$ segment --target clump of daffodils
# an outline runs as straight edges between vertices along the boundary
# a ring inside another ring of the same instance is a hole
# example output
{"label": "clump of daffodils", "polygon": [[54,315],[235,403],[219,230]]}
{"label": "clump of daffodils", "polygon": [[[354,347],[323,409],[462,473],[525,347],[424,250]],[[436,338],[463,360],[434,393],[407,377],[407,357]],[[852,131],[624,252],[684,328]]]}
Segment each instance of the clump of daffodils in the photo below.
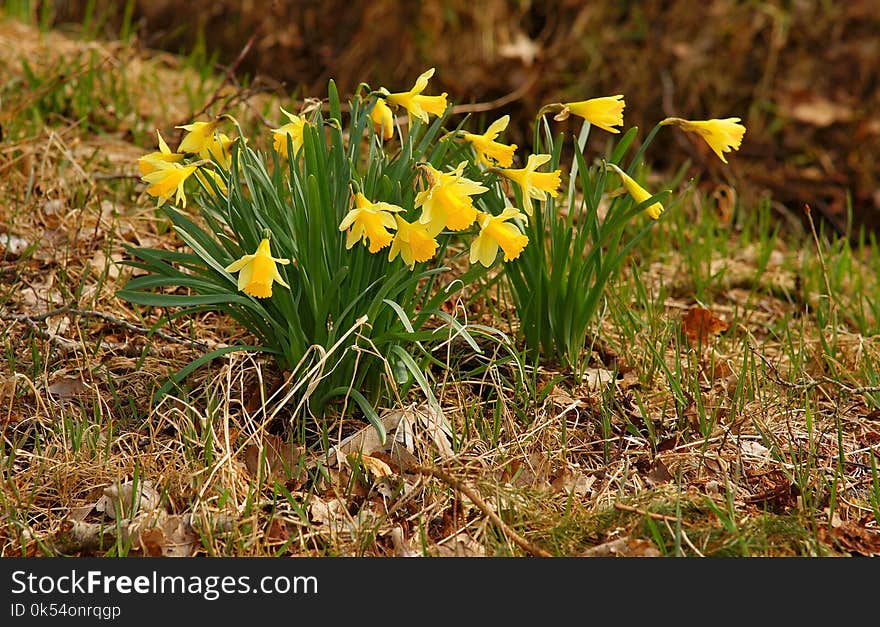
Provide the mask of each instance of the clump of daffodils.
{"label": "clump of daffodils", "polygon": [[[141,272],[119,294],[135,304],[181,308],[175,317],[216,307],[245,326],[285,369],[304,363],[315,345],[333,351],[345,337],[356,343],[368,333],[358,327],[368,320],[370,351],[399,348],[408,336],[421,343],[429,332],[427,320],[440,310],[444,298],[493,267],[535,281],[566,269],[560,261],[590,264],[588,246],[554,257],[557,268],[547,269],[544,241],[571,241],[572,222],[559,217],[558,204],[568,202],[567,216],[573,215],[576,196],[595,202],[605,192],[606,172],[629,194],[613,202],[628,207],[627,219],[641,212],[655,221],[666,211],[663,203],[636,180],[636,164],[659,128],[672,125],[702,137],[719,158],[740,147],[745,129],[736,118],[696,121],[669,117],[655,127],[628,168],[618,162],[587,166],[603,175],[592,178],[564,169],[544,114],[554,113],[558,122],[573,116],[584,120],[576,155],[582,158],[586,133],[592,125],[616,135],[624,125],[625,97],[617,95],[546,105],[537,114],[548,139],[542,145],[537,131],[530,151],[504,139],[511,118],[503,114],[481,128],[468,130],[449,124],[454,112],[445,93],[431,88],[434,68],[424,71],[406,91],[359,89],[344,111],[331,80],[327,107],[279,108],[278,117],[258,139],[245,137],[238,122],[227,114],[177,127],[175,150],[157,130],[157,148],[136,163],[147,194],[155,199],[190,252],[131,248]],[[361,351],[346,351],[316,389],[319,405],[343,391],[367,390],[383,368],[373,368]],[[585,298],[577,280],[588,281],[605,256],[586,270],[571,265],[572,280],[554,277],[549,287],[573,286],[561,311],[576,310],[577,298]],[[584,324],[590,319],[591,304],[575,324],[552,322],[552,329],[582,329],[557,343],[577,352]],[[456,256],[470,263],[464,274],[441,287],[435,282],[451,270],[443,264]],[[564,302],[549,292],[536,299],[524,278],[516,287],[523,304]],[[360,392],[354,398],[369,417],[369,400]],[[632,128],[621,139],[623,155],[637,130]],[[581,181],[581,197],[574,193],[575,180]],[[401,355],[405,371],[416,368]],[[540,328],[524,319],[522,328]],[[201,218],[194,216],[193,206],[201,207]],[[562,229],[567,237],[556,236],[552,229]],[[596,289],[585,297],[596,300]],[[611,274],[602,270],[601,282]]]}

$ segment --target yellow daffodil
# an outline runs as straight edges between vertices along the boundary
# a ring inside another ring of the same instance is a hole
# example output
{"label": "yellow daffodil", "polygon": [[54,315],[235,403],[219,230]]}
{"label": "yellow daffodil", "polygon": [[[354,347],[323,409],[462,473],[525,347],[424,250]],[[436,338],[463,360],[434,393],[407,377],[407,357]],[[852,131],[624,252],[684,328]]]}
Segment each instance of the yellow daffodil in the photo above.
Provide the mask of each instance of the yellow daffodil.
{"label": "yellow daffodil", "polygon": [[505,145],[495,141],[500,132],[506,129],[510,119],[509,115],[505,115],[491,124],[484,134],[473,134],[465,131],[462,136],[465,140],[472,144],[480,161],[490,167],[493,161],[497,162],[501,167],[511,167],[513,160],[513,156],[517,145]]}
{"label": "yellow daffodil", "polygon": [[138,159],[138,168],[141,175],[145,176],[150,173],[156,171],[157,167],[153,161],[174,162],[179,162],[183,160],[184,154],[172,153],[157,128],[159,150],[148,154]]}
{"label": "yellow daffodil", "polygon": [[355,208],[349,211],[338,227],[341,232],[350,229],[347,235],[346,248],[350,250],[359,239],[365,243],[369,237],[369,252],[374,253],[391,244],[393,236],[388,230],[397,228],[393,213],[403,211],[401,207],[384,202],[371,202],[362,193],[358,192],[355,195]]}
{"label": "yellow daffodil", "polygon": [[428,188],[418,193],[415,199],[415,208],[423,208],[419,222],[426,225],[427,231],[433,236],[445,228],[456,231],[468,228],[476,218],[477,211],[470,196],[489,190],[475,181],[463,177],[463,171],[468,162],[464,161],[454,171],[447,173],[438,171],[429,164],[422,164],[422,168],[428,183]]}
{"label": "yellow daffodil", "polygon": [[617,95],[606,97],[600,97],[572,103],[564,103],[562,112],[554,118],[558,120],[567,118],[570,113],[583,118],[591,124],[612,133],[620,133],[619,129],[612,127],[623,125],[623,111],[625,107],[624,95]]}
{"label": "yellow daffodil", "polygon": [[226,183],[222,177],[215,171],[205,168],[199,168],[196,172],[196,177],[201,180],[210,195],[215,196],[214,186],[210,183],[208,179],[211,179],[222,194],[226,195],[228,191]]}
{"label": "yellow daffodil", "polygon": [[209,136],[198,153],[199,158],[208,160],[212,160],[228,169],[231,162],[231,151],[233,140],[223,133],[214,133]]}
{"label": "yellow daffodil", "polygon": [[397,230],[393,238],[388,258],[389,262],[393,261],[399,254],[406,265],[412,269],[415,263],[426,261],[434,256],[438,245],[437,241],[428,232],[427,228],[418,222],[410,223],[399,216],[395,215]]}
{"label": "yellow daffodil", "polygon": [[[648,200],[652,195],[628,175],[617,166],[613,164],[608,164],[608,167],[615,171],[620,177],[625,188],[638,205]],[[656,202],[645,208],[645,212],[656,221],[664,210],[663,204]]]}
{"label": "yellow daffodil", "polygon": [[281,108],[281,111],[288,117],[289,122],[276,129],[272,129],[274,142],[273,144],[275,151],[287,159],[288,153],[288,149],[287,136],[290,136],[293,150],[295,155],[299,150],[303,143],[303,134],[306,121],[304,117],[292,114]]}
{"label": "yellow daffodil", "polygon": [[713,119],[701,121],[693,121],[670,117],[662,121],[660,125],[675,125],[688,132],[692,132],[700,135],[723,162],[728,163],[723,152],[729,152],[733,149],[739,150],[744,135],[746,131],[746,127],[740,124],[740,118],[734,117],[723,119]]}
{"label": "yellow daffodil", "polygon": [[528,237],[519,231],[516,226],[506,221],[515,218],[526,218],[517,209],[508,207],[504,209],[498,217],[482,212],[478,212],[477,221],[480,226],[480,232],[471,243],[469,259],[472,264],[478,261],[487,268],[494,263],[499,247],[504,251],[504,261],[510,261],[516,259],[528,243]]}
{"label": "yellow daffodil", "polygon": [[519,185],[522,191],[525,211],[528,215],[532,216],[531,200],[545,201],[548,193],[554,198],[558,196],[558,189],[561,183],[561,169],[545,173],[536,171],[538,167],[551,160],[551,154],[534,154],[529,156],[526,167],[521,169],[495,169],[498,173]]}
{"label": "yellow daffodil", "polygon": [[238,272],[238,289],[253,297],[260,298],[267,298],[272,296],[272,283],[276,282],[289,289],[289,285],[284,281],[279,272],[276,264],[286,265],[290,263],[289,259],[272,258],[269,238],[263,238],[254,254],[246,254],[226,267],[226,271],[232,273]]}
{"label": "yellow daffodil", "polygon": [[158,204],[164,204],[176,191],[175,203],[181,203],[182,208],[186,206],[186,197],[184,191],[184,181],[198,169],[195,165],[184,166],[178,163],[156,160],[151,163],[156,169],[142,177],[145,182],[150,183],[146,190],[148,194],[158,198]]}
{"label": "yellow daffodil", "polygon": [[445,112],[447,105],[445,92],[439,96],[427,96],[420,94],[426,87],[429,79],[433,76],[435,69],[431,68],[418,77],[412,89],[406,92],[390,94],[386,96],[387,101],[395,105],[405,108],[411,116],[416,117],[427,123],[429,119],[428,114],[439,116]]}
{"label": "yellow daffodil", "polygon": [[387,105],[384,99],[378,98],[373,108],[370,113],[370,117],[372,121],[376,133],[381,136],[383,140],[388,140],[392,138],[394,133],[394,117],[392,111]]}
{"label": "yellow daffodil", "polygon": [[201,156],[203,151],[207,150],[210,143],[216,140],[214,133],[219,125],[220,119],[209,122],[195,122],[191,124],[176,127],[187,131],[182,140],[178,148],[178,152],[183,153],[195,153]]}

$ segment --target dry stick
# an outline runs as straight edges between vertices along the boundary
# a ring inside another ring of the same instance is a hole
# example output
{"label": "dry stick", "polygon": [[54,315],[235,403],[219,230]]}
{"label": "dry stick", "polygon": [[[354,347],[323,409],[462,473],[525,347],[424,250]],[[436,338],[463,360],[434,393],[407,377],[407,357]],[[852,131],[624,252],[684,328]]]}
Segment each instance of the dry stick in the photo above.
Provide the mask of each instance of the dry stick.
{"label": "dry stick", "polygon": [[617,502],[614,503],[614,508],[620,511],[631,513],[636,513],[650,518],[654,520],[668,522],[678,522],[678,518],[672,516],[664,515]]}
{"label": "dry stick", "polygon": [[186,121],[182,124],[186,124],[204,114],[208,109],[211,106],[221,98],[220,93],[225,84],[233,82],[235,72],[253,45],[259,33],[255,31],[244,45],[239,54],[232,64],[228,67],[224,75],[224,78],[217,87],[211,97],[201,109],[196,112]]}
{"label": "dry stick", "polygon": [[442,470],[433,467],[413,466],[409,470],[423,475],[432,476],[444,482],[457,491],[465,495],[487,516],[517,545],[528,553],[540,557],[554,557],[550,553],[530,542],[505,523],[483,499],[476,490]]}

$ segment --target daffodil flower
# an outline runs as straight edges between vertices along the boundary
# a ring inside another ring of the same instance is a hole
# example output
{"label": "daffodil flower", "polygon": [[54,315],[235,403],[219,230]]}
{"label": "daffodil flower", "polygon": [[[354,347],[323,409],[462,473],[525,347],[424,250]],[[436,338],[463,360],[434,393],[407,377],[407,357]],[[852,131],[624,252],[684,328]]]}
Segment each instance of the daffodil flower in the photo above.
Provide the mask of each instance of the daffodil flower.
{"label": "daffodil flower", "polygon": [[746,131],[746,127],[740,124],[740,118],[734,117],[723,119],[713,119],[701,121],[693,121],[670,117],[662,121],[660,125],[675,125],[688,132],[692,132],[700,135],[723,162],[728,163],[723,152],[729,152],[733,149],[739,150],[744,135]]}
{"label": "daffodil flower", "polygon": [[394,117],[392,112],[383,98],[377,98],[370,115],[376,133],[382,137],[382,139],[386,141],[392,138],[394,133]]}
{"label": "daffodil flower", "polygon": [[530,216],[532,215],[531,199],[542,201],[547,200],[547,194],[555,198],[559,193],[558,189],[561,183],[561,169],[545,173],[536,171],[538,167],[551,160],[551,154],[534,154],[529,156],[525,169],[505,169],[499,168],[495,170],[504,177],[518,184],[522,191],[525,212]]}
{"label": "daffodil flower", "polygon": [[418,193],[414,203],[416,208],[422,207],[422,212],[418,222],[427,225],[428,233],[435,235],[445,228],[456,231],[468,228],[475,220],[477,211],[473,204],[472,196],[489,190],[475,181],[465,178],[463,172],[467,162],[463,160],[454,171],[447,173],[439,171],[428,164],[421,165],[428,183],[428,188]]}
{"label": "daffodil flower", "polygon": [[187,178],[196,171],[197,166],[193,165],[184,166],[178,163],[155,160],[151,163],[156,169],[142,177],[145,182],[150,183],[145,192],[157,198],[159,206],[167,201],[171,196],[175,194],[175,203],[181,203],[181,207],[186,207],[186,197],[184,191],[184,184]]}
{"label": "daffodil flower", "polygon": [[508,207],[504,209],[498,217],[482,212],[478,212],[477,222],[480,226],[480,232],[471,243],[469,259],[472,264],[478,261],[485,267],[489,267],[494,263],[499,247],[504,251],[504,261],[510,261],[516,259],[528,243],[528,237],[507,221],[514,218],[526,218],[517,209]]}
{"label": "daffodil flower", "polygon": [[[614,164],[608,164],[608,167],[615,171],[620,177],[625,188],[637,204],[641,204],[653,196],[622,170]],[[653,219],[657,220],[664,210],[663,204],[656,202],[645,208],[645,212]]]}
{"label": "daffodil flower", "polygon": [[196,177],[201,180],[209,194],[213,196],[216,196],[214,188],[211,184],[208,179],[212,179],[219,190],[224,195],[228,193],[227,185],[223,178],[215,171],[205,168],[199,168],[196,172]]}
{"label": "daffodil flower", "polygon": [[188,131],[178,147],[178,152],[183,153],[195,153],[201,156],[208,148],[210,142],[215,141],[214,133],[219,125],[220,120],[214,120],[210,122],[195,122],[191,124],[174,127]]}
{"label": "daffodil flower", "polygon": [[290,287],[281,277],[276,264],[286,265],[290,263],[289,259],[273,258],[271,254],[269,238],[263,238],[254,254],[247,254],[227,266],[225,270],[231,273],[239,272],[237,285],[239,290],[251,296],[258,298],[267,298],[272,296],[272,283],[276,282],[289,289]]}
{"label": "daffodil flower", "polygon": [[369,252],[374,253],[391,244],[393,236],[388,230],[397,228],[393,213],[403,211],[401,207],[385,202],[371,202],[362,193],[358,192],[355,195],[355,208],[351,209],[339,225],[339,230],[344,231],[349,228],[346,241],[346,248],[350,250],[359,239],[365,243],[369,239]]}
{"label": "daffodil flower", "polygon": [[429,113],[439,117],[445,112],[447,104],[445,92],[439,96],[427,96],[420,94],[426,87],[429,79],[433,76],[435,69],[431,68],[419,76],[411,90],[387,95],[386,100],[394,105],[404,107],[412,117],[416,117],[427,123],[429,119]]}
{"label": "daffodil flower", "polygon": [[231,149],[233,140],[223,133],[216,133],[209,136],[198,153],[199,158],[208,160],[212,160],[228,169],[231,162]]}
{"label": "daffodil flower", "polygon": [[155,165],[154,161],[173,162],[181,162],[185,155],[172,152],[157,129],[159,151],[152,152],[138,159],[138,169],[143,177],[150,173],[156,171],[158,166]]}
{"label": "daffodil flower", "polygon": [[612,133],[621,132],[613,126],[623,126],[623,111],[625,107],[624,95],[612,96],[595,98],[582,101],[563,104],[563,109],[554,119],[561,120],[566,119],[570,113],[583,118],[591,124]]}
{"label": "daffodil flower", "polygon": [[388,258],[389,262],[393,261],[399,254],[407,266],[412,269],[415,263],[426,261],[435,255],[438,244],[434,237],[430,234],[425,226],[417,222],[409,223],[398,215],[395,215],[397,230],[393,238]]}
{"label": "daffodil flower", "polygon": [[496,141],[497,136],[507,127],[510,117],[506,115],[491,124],[484,134],[473,134],[465,131],[461,136],[473,146],[480,161],[488,166],[492,166],[492,161],[496,162],[502,167],[511,167],[513,160],[513,156],[517,145],[505,145]]}
{"label": "daffodil flower", "polygon": [[294,155],[298,152],[303,144],[303,134],[306,121],[304,117],[292,114],[281,108],[279,109],[288,117],[289,122],[276,129],[272,129],[274,142],[273,147],[279,154],[286,158],[288,157],[287,138],[290,135]]}

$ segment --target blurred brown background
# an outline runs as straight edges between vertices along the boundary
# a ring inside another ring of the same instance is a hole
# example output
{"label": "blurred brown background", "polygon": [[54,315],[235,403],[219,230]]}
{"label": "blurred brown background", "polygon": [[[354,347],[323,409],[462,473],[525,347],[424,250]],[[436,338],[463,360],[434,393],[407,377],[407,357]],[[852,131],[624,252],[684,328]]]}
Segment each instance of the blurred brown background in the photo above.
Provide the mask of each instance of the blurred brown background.
{"label": "blurred brown background", "polygon": [[[616,1],[441,0],[420,2],[400,0],[306,0],[295,2],[243,0],[135,0],[134,21],[142,45],[187,53],[200,40],[225,64],[233,61],[254,32],[257,38],[238,69],[277,80],[286,92],[323,97],[328,79],[333,77],[344,95],[363,81],[395,91],[408,89],[417,75],[430,66],[438,68],[428,92],[447,91],[455,104],[501,100],[505,103],[491,119],[508,112],[514,119],[505,138],[524,146],[535,111],[544,103],[623,93],[626,98],[625,123],[646,130],[668,114],[694,119],[740,116],[748,129],[741,150],[731,155],[727,168],[702,144],[672,129],[662,131],[648,156],[656,168],[674,168],[688,157],[709,192],[720,182],[735,186],[746,207],[769,194],[778,212],[799,222],[806,202],[841,232],[847,232],[847,193],[851,194],[854,223],[880,231],[880,163],[880,0],[812,1],[661,0],[638,2]],[[86,2],[55,0],[54,23],[81,22]],[[96,0],[108,37],[117,33],[124,3]]]}

